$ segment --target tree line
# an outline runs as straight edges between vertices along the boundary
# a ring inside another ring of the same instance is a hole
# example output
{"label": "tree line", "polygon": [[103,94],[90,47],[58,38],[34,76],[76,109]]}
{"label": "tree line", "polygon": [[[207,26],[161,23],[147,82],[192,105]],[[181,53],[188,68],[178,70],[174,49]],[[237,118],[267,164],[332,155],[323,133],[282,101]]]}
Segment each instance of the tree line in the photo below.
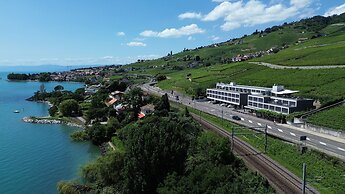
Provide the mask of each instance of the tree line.
{"label": "tree line", "polygon": [[[104,128],[102,136],[107,138],[99,141],[107,141],[113,137],[123,142],[124,148],[116,147],[115,151],[110,151],[82,168],[82,176],[85,183],[63,181],[58,184],[58,189],[60,194],[75,193],[150,193],[269,193],[274,192],[265,179],[247,169],[242,161],[232,154],[228,140],[208,132],[204,132],[198,124],[194,123],[189,115],[188,109],[181,111],[170,106],[167,95],[163,95],[160,99],[156,99],[154,113],[140,120],[136,117],[127,123],[121,122],[116,118],[112,124],[107,124]],[[130,95],[128,101],[138,102],[141,89],[136,89]],[[136,114],[137,107],[131,106],[130,112]],[[89,133],[95,133],[92,129]],[[130,118],[132,114],[128,113]],[[99,127],[98,123],[95,128]]]}

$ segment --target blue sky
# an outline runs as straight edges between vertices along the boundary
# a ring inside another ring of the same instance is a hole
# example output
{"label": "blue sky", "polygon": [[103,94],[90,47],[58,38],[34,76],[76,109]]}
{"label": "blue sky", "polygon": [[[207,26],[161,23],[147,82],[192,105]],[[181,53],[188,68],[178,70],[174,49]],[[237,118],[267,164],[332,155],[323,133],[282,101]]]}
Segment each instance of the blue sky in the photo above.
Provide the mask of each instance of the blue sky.
{"label": "blue sky", "polygon": [[154,58],[166,55],[169,51],[177,52],[185,48],[193,48],[215,42],[219,42],[251,33],[257,29],[261,30],[267,27],[285,22],[295,21],[299,19],[316,15],[330,15],[345,12],[345,2],[341,0],[256,0],[234,0],[228,1],[212,0],[99,0],[0,0],[0,65],[8,66],[13,65],[33,65],[50,64],[67,65],[90,64],[123,64],[141,59]]}

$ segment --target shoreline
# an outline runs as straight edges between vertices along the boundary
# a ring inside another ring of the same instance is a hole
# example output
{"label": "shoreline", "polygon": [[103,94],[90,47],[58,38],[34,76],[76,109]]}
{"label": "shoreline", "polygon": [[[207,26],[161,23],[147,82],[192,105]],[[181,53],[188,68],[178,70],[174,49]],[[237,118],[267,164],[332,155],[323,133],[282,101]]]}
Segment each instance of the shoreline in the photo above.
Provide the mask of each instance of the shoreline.
{"label": "shoreline", "polygon": [[75,127],[83,129],[85,129],[85,126],[72,122],[68,121],[65,121],[61,119],[56,119],[49,116],[50,117],[36,117],[28,116],[30,117],[26,117],[22,118],[22,121],[26,123],[39,124],[59,124],[66,125],[71,127]]}

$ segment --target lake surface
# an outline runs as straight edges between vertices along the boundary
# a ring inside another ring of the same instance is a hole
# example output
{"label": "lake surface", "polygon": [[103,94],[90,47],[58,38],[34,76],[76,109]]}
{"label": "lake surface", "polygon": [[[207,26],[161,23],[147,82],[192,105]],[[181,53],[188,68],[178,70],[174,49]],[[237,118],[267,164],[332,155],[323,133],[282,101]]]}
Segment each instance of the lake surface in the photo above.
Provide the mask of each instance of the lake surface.
{"label": "lake surface", "polygon": [[[48,105],[43,103],[28,102],[25,99],[33,95],[35,91],[39,90],[41,83],[37,82],[10,82],[6,80],[7,73],[0,73],[0,112],[0,194],[44,194],[57,193],[56,185],[58,181],[62,180],[79,179],[80,166],[96,158],[99,154],[98,148],[90,143],[73,143],[68,135],[76,129],[63,125],[44,125],[24,123],[20,120],[26,116],[44,116],[48,115]],[[44,84],[47,90],[50,91],[58,84],[63,85],[66,90],[74,90],[83,86],[78,83],[64,83],[50,82]],[[20,110],[19,114],[12,113],[15,110]]]}

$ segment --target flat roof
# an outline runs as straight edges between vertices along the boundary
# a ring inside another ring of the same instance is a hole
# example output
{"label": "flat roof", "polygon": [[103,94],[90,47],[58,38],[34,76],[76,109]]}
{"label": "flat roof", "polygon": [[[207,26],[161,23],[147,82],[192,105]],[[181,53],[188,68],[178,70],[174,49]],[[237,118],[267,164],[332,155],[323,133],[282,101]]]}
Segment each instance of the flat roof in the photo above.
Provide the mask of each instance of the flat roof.
{"label": "flat roof", "polygon": [[278,95],[291,94],[299,92],[300,91],[290,90],[277,91],[273,91],[272,89],[271,93],[278,94]]}
{"label": "flat roof", "polygon": [[253,89],[268,90],[272,90],[272,88],[263,87],[255,86],[241,85],[233,85],[222,83],[217,83],[218,86],[218,84],[221,85],[232,87],[247,88]]}

